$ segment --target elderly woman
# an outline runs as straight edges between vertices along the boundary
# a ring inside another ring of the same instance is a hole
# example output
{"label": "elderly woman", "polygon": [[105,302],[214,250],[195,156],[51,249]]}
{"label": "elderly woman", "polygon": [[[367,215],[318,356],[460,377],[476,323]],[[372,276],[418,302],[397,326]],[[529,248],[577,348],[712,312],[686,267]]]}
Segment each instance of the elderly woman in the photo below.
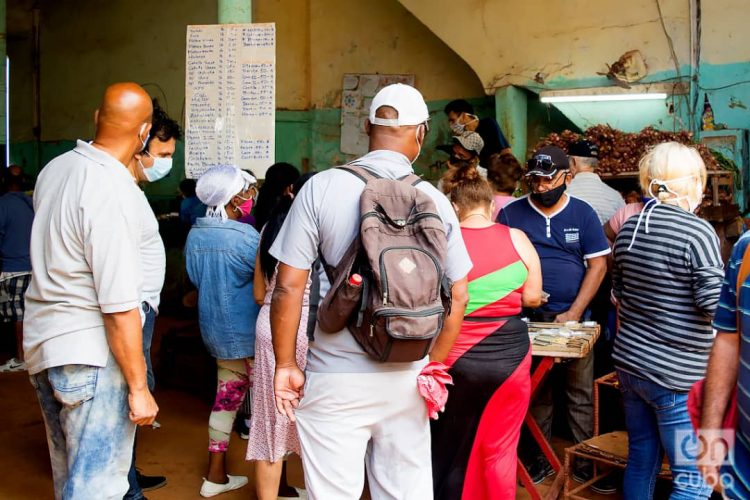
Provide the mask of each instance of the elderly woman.
{"label": "elderly woman", "polygon": [[704,375],[713,340],[711,319],[717,306],[723,275],[718,237],[711,225],[693,214],[701,202],[706,179],[706,167],[695,148],[671,142],[658,145],[645,155],[640,162],[640,181],[645,195],[650,197],[640,215],[627,220],[617,236],[614,247],[613,292],[620,305],[620,329],[616,338],[613,356],[620,381],[629,438],[629,454],[624,480],[624,499],[652,499],[657,475],[665,451],[669,460],[673,477],[672,499],[710,497],[711,490],[702,479],[694,463],[697,445],[686,408],[689,388]]}
{"label": "elderly woman", "polygon": [[205,498],[243,487],[248,481],[246,476],[233,476],[226,473],[225,457],[233,422],[251,382],[252,359],[255,351],[255,326],[259,309],[253,299],[253,283],[255,268],[255,256],[258,248],[259,234],[252,226],[237,221],[246,211],[247,201],[251,199],[256,182],[255,178],[233,166],[216,166],[207,171],[197,180],[196,195],[207,207],[206,216],[197,219],[188,236],[185,251],[188,275],[198,290],[198,309],[201,334],[208,352],[217,359],[218,372],[217,393],[209,421],[209,464],[200,493]]}

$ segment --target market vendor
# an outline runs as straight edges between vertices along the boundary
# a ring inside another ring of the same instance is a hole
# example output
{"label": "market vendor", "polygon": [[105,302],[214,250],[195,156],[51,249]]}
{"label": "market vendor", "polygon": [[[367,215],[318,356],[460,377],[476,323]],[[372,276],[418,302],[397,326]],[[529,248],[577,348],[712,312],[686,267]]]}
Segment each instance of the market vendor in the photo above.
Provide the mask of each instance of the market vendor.
{"label": "market vendor", "polygon": [[[498,222],[524,231],[534,245],[541,260],[544,289],[549,295],[548,302],[538,309],[528,312],[532,321],[555,322],[579,321],[589,318],[589,305],[605,275],[610,248],[594,209],[587,203],[564,193],[571,179],[568,156],[559,147],[547,146],[542,148],[529,160],[525,176],[531,193],[510,203],[499,212]],[[565,372],[549,377],[541,388],[530,409],[546,438],[550,440],[553,415],[553,402],[550,381],[564,379],[567,418],[575,443],[591,438],[593,433],[593,355],[589,355],[583,358],[562,364],[554,369]],[[536,484],[554,472],[546,459],[540,454],[529,467],[529,473]],[[579,463],[574,466],[573,477],[578,480],[588,480],[591,476],[590,464]]]}
{"label": "market vendor", "polygon": [[473,106],[465,100],[461,99],[457,99],[450,102],[445,106],[444,110],[454,136],[460,136],[466,131],[476,132],[481,136],[484,146],[480,155],[480,164],[487,165],[489,157],[493,154],[505,151],[510,151],[510,146],[499,125],[495,119],[490,117],[480,118],[474,114]]}
{"label": "market vendor", "polygon": [[[438,149],[447,153],[451,156],[448,161],[448,170],[443,177],[453,177],[453,172],[467,163],[475,167],[480,175],[485,179],[487,178],[487,171],[485,167],[480,166],[480,156],[484,147],[484,143],[481,137],[477,132],[466,131],[459,135],[452,138],[452,144],[438,146]],[[442,191],[443,179],[438,182],[437,188]]]}

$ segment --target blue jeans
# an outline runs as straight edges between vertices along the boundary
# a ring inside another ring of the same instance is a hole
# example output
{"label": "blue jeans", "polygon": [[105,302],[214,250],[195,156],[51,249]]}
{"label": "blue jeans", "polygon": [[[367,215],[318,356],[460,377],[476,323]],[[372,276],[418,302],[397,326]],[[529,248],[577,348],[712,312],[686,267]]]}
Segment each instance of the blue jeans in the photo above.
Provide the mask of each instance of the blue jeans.
{"label": "blue jeans", "polygon": [[[149,390],[153,392],[155,385],[150,353],[153,336],[156,315],[156,311],[147,303],[143,301],[142,308],[145,314],[145,320],[142,328],[143,336],[143,351],[147,367],[147,383]],[[122,500],[140,500],[144,498],[143,492],[138,484],[137,480],[135,463],[136,459],[136,447],[137,439],[135,439],[133,445],[132,458],[130,470],[128,476],[129,490]]]}
{"label": "blue jeans", "polygon": [[106,367],[83,365],[66,365],[50,368],[29,377],[36,391],[45,424],[52,468],[56,500],[77,500],[122,499],[128,488],[127,476],[135,430],[135,425],[129,420],[128,387],[117,362],[110,352]]}
{"label": "blue jeans", "polygon": [[657,475],[661,467],[664,453],[666,452],[673,475],[673,488],[669,499],[674,500],[709,498],[713,490],[705,483],[695,464],[683,458],[697,455],[697,440],[694,436],[686,442],[681,436],[692,435],[693,431],[687,409],[687,393],[673,391],[647,380],[617,369],[625,410],[626,423],[629,439],[628,459],[624,477],[623,496],[625,500],[641,500],[653,498]]}

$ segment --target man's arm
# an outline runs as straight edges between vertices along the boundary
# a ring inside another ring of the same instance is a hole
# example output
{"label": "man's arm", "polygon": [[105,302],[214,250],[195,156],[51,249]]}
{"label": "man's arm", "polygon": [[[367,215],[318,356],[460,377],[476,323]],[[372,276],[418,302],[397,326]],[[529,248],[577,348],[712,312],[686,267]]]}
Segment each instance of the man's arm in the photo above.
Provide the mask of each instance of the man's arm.
{"label": "man's arm", "polygon": [[128,399],[130,408],[129,419],[138,425],[149,425],[153,423],[159,409],[147,386],[146,375],[146,362],[143,354],[141,317],[137,308],[129,311],[103,314],[104,324],[110,349],[121,370],[128,385],[129,394]]}
{"label": "man's arm", "polygon": [[303,300],[308,277],[310,271],[295,268],[280,262],[278,268],[276,283],[271,302],[270,317],[273,345],[276,364],[274,380],[274,389],[277,408],[279,412],[286,415],[291,421],[295,421],[294,411],[303,395],[303,389],[305,377],[301,369],[297,366],[296,357],[296,342],[301,317]]}
{"label": "man's arm", "polygon": [[706,448],[700,455],[698,466],[700,471],[711,484],[716,484],[718,477],[718,470],[724,457],[715,456],[709,451],[718,449],[718,440],[722,439],[722,424],[734,388],[737,382],[740,347],[740,337],[738,333],[719,332],[716,337],[708,363],[704,388],[704,395],[699,442]]}
{"label": "man's arm", "polygon": [[588,266],[586,271],[580,288],[576,298],[569,310],[556,316],[555,322],[579,321],[586,309],[597,292],[601,284],[606,273],[607,268],[606,255],[595,257],[587,259]]}
{"label": "man's arm", "polygon": [[443,327],[430,353],[430,360],[435,361],[444,362],[458,335],[463,321],[465,310],[469,300],[468,291],[468,279],[465,277],[453,283],[451,294],[451,310],[450,315],[446,317]]}

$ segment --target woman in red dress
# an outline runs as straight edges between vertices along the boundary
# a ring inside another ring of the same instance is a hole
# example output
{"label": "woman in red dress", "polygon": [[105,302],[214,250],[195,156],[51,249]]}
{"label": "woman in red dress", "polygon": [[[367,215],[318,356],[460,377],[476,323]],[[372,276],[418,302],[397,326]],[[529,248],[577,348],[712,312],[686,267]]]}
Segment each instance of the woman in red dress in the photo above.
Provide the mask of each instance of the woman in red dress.
{"label": "woman in red dress", "polygon": [[469,301],[461,331],[445,362],[454,380],[444,414],[432,425],[432,442],[434,490],[436,499],[515,499],[517,448],[521,426],[529,405],[531,350],[527,326],[520,318],[521,307],[538,307],[541,303],[542,280],[539,256],[524,233],[492,221],[493,193],[487,181],[481,178],[474,167],[466,166],[455,171],[450,179],[444,179],[444,188],[457,211],[464,240],[474,265],[469,275]]}

